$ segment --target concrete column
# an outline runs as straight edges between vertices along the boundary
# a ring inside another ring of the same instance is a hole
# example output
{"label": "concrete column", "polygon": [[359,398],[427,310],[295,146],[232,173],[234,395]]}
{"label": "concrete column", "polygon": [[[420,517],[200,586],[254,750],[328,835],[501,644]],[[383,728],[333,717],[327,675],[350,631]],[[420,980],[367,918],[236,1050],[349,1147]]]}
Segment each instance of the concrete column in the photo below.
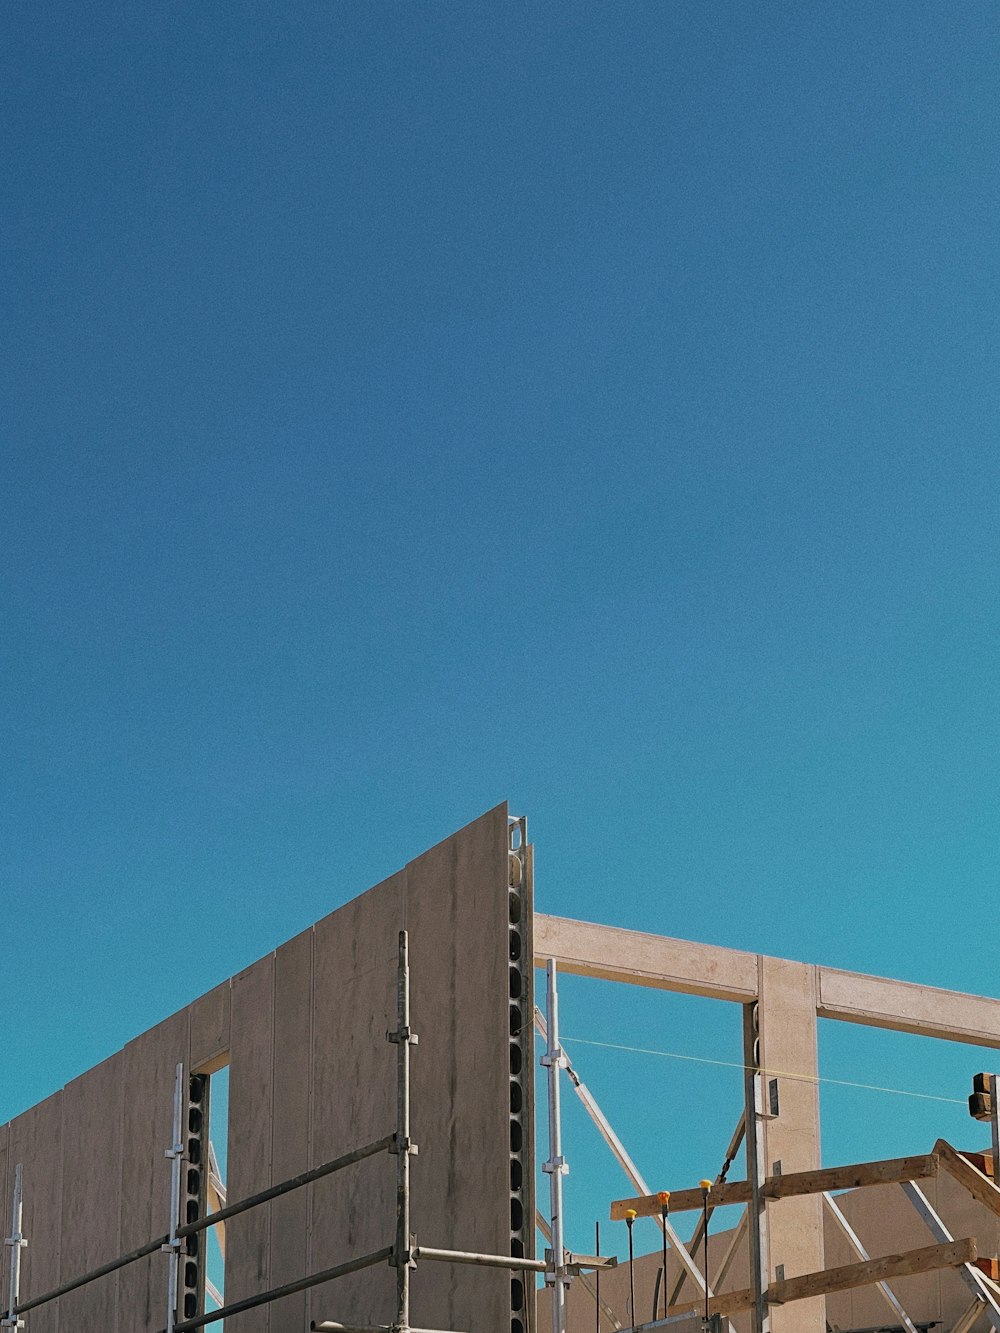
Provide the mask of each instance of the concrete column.
{"label": "concrete column", "polygon": [[[766,1176],[815,1169],[821,1166],[817,1042],[817,970],[814,966],[763,956],[759,960],[758,1038],[763,1081],[763,1156]],[[822,1196],[806,1196],[774,1201],[766,1204],[769,1281],[824,1269]],[[770,1308],[770,1333],[826,1333],[825,1298],[821,1297]]]}

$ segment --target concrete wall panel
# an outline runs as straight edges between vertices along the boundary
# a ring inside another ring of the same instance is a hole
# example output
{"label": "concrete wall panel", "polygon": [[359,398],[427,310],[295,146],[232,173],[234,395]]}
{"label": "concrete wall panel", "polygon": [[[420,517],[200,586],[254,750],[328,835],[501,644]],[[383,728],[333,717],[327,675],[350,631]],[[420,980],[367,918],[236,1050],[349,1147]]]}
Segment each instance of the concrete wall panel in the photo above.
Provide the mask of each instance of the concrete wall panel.
{"label": "concrete wall panel", "polygon": [[[424,1244],[496,1254],[509,1252],[508,1084],[507,809],[500,807],[407,865],[407,918],[413,970],[413,1024],[421,1037],[413,1058],[413,1133],[421,1151],[413,1165],[413,1229]],[[425,1264],[413,1279],[413,1305],[424,1328],[468,1328],[476,1313],[483,1328],[500,1329],[509,1323],[509,1275],[496,1270]]]}
{"label": "concrete wall panel", "polygon": [[[21,1300],[40,1295],[60,1284],[60,1249],[62,1190],[62,1147],[63,1093],[59,1092],[15,1119],[10,1125],[9,1162],[23,1165],[24,1194],[23,1227],[30,1244],[22,1253],[21,1282]],[[57,1304],[49,1304],[32,1313],[32,1333],[59,1333],[59,1312]]]}
{"label": "concrete wall panel", "polygon": [[[310,1153],[311,1024],[313,931],[308,930],[277,950],[275,957],[274,1003],[274,1065],[271,1164],[272,1184],[309,1169]],[[277,1199],[271,1206],[271,1285],[278,1285],[302,1276],[306,1270],[308,1234],[308,1196],[303,1189]],[[270,1333],[298,1333],[308,1327],[305,1293],[299,1293],[270,1306]]]}
{"label": "concrete wall panel", "polygon": [[230,1040],[230,1006],[231,982],[228,980],[194,1002],[189,1008],[190,1045],[189,1050],[189,1067],[191,1071],[209,1073],[214,1072],[227,1063]]}
{"label": "concrete wall panel", "polygon": [[[0,1225],[3,1229],[3,1237],[10,1236],[11,1205],[13,1186],[13,1170],[8,1183],[7,1168],[9,1136],[9,1126],[5,1125],[0,1128]],[[9,1303],[7,1297],[8,1263],[2,1263],[0,1274],[0,1311],[6,1312]]]}
{"label": "concrete wall panel", "polygon": [[[413,1165],[413,1228],[419,1240],[431,1246],[509,1254],[509,1092],[508,1055],[507,828],[506,807],[499,807],[407,866],[407,926],[410,932],[413,1024],[421,1040],[413,1055],[413,1134],[421,1149]],[[425,1264],[413,1276],[414,1321],[426,1328],[501,1329],[509,1325],[510,1277],[503,1271]]]}
{"label": "concrete wall panel", "polygon": [[[173,1112],[172,1101],[176,1064],[186,1059],[188,1043],[188,1012],[183,1010],[131,1042],[123,1051],[122,1082],[122,1164],[119,1244],[116,1254],[135,1248],[168,1231],[170,1164],[164,1153],[171,1140]],[[158,1252],[119,1271],[118,1294],[120,1309],[128,1315],[120,1321],[120,1333],[156,1333],[165,1326],[168,1257]]]}
{"label": "concrete wall panel", "polygon": [[[228,1193],[233,1202],[265,1188],[271,1183],[274,959],[273,953],[233,978],[231,996],[229,1147]],[[270,1208],[265,1206],[247,1212],[227,1222],[226,1300],[235,1301],[262,1291],[270,1285]],[[269,1312],[266,1306],[237,1315],[226,1321],[231,1333],[269,1333]]]}
{"label": "concrete wall panel", "polygon": [[[122,1164],[122,1106],[125,1061],[124,1052],[120,1052],[65,1087],[62,1100],[62,1193],[60,1281],[68,1281],[119,1255]],[[117,1328],[118,1298],[118,1273],[107,1276],[60,1299],[60,1320],[65,1329],[92,1327],[114,1332]]]}
{"label": "concrete wall panel", "polygon": [[[398,932],[404,915],[406,872],[402,871],[314,926],[312,1138],[313,1166],[393,1133],[395,1125],[395,1048],[387,1040],[387,1032],[395,1028],[395,986]],[[392,1243],[395,1214],[394,1187],[395,1159],[382,1154],[319,1181],[311,1189],[309,1267],[316,1272]],[[394,1318],[394,1273],[384,1264],[372,1271],[350,1276],[311,1290],[307,1305],[311,1318],[388,1324]]]}
{"label": "concrete wall panel", "polygon": [[[396,1049],[386,1035],[396,1027],[396,973],[399,929],[410,930],[412,1021],[421,1043],[412,1049],[412,1128],[421,1155],[412,1159],[413,1229],[425,1245],[511,1253],[510,1063],[511,987],[530,1028],[530,951],[527,982],[510,974],[507,806],[499,806],[377,886],[132,1043],[0,1131],[0,1180],[9,1213],[10,1162],[24,1162],[26,1233],[22,1296],[30,1298],[168,1230],[169,1168],[164,1152],[170,1141],[175,1065],[208,1073],[230,1063],[228,1195],[233,1202],[310,1167],[392,1133],[396,1125]],[[226,1299],[230,1302],[393,1243],[396,1158],[385,1153],[227,1223]],[[30,1315],[32,1333],[69,1333],[70,1328],[101,1329],[109,1333],[158,1333],[165,1321],[166,1257],[158,1253]],[[385,1265],[226,1321],[231,1333],[300,1333],[310,1318],[389,1324],[395,1316],[395,1272]],[[510,1326],[510,1278],[506,1272],[426,1263],[413,1275],[412,1318],[418,1325],[505,1332]],[[520,1082],[530,1103],[530,1063]],[[533,1185],[526,1186],[524,1206],[533,1208]],[[521,926],[530,949],[530,916]],[[530,1104],[525,1108],[530,1153]]]}

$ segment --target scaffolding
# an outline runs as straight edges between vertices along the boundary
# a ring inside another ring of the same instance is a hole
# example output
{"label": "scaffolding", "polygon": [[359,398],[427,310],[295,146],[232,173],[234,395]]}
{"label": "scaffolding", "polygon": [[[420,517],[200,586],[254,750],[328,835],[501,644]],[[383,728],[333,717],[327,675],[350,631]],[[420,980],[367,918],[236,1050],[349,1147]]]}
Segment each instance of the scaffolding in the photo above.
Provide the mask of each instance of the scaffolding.
{"label": "scaffolding", "polygon": [[[710,1333],[729,1333],[733,1314],[750,1310],[756,1333],[769,1333],[769,1307],[864,1285],[876,1286],[904,1333],[919,1333],[922,1326],[908,1315],[889,1283],[894,1278],[945,1267],[956,1269],[973,1301],[952,1333],[968,1330],[980,1314],[1000,1333],[1000,1286],[978,1267],[975,1240],[953,1238],[917,1183],[945,1172],[1000,1218],[1000,1188],[975,1162],[940,1139],[931,1154],[795,1173],[767,1174],[760,1142],[761,1121],[766,1117],[763,1072],[756,1066],[746,1067],[744,1109],[715,1180],[687,1191],[653,1193],[560,1044],[557,961],[547,961],[546,1013],[534,1010],[535,1025],[546,1046],[541,1061],[548,1074],[549,1153],[542,1168],[550,1177],[550,1216],[534,1219],[549,1243],[544,1259],[418,1245],[411,1231],[411,1158],[418,1150],[411,1134],[411,1054],[419,1039],[411,1025],[409,944],[406,930],[399,931],[396,967],[396,1028],[385,1036],[396,1048],[396,1125],[391,1133],[231,1204],[216,1190],[221,1207],[187,1221],[183,1216],[182,1172],[191,1150],[184,1145],[184,1088],[191,1080],[180,1063],[175,1068],[172,1137],[164,1153],[170,1167],[168,1230],[164,1234],[42,1294],[20,1298],[24,1182],[21,1164],[14,1167],[7,1302],[0,1329],[24,1329],[28,1313],[160,1251],[167,1257],[167,1309],[163,1333],[185,1333],[383,1263],[395,1270],[395,1318],[391,1324],[342,1323],[332,1319],[312,1320],[317,1333],[459,1333],[411,1325],[411,1274],[421,1262],[469,1265],[543,1277],[552,1299],[552,1333],[566,1333],[566,1294],[572,1281],[579,1278],[595,1300],[599,1330],[601,1311],[615,1329],[628,1333],[600,1292],[600,1271],[617,1265],[615,1257],[576,1254],[566,1248],[562,1180],[568,1168],[562,1145],[560,1082],[563,1073],[639,1196],[612,1203],[612,1221],[647,1216],[656,1222],[682,1269],[667,1299],[665,1263],[662,1273],[664,1308],[658,1319],[655,1294],[653,1320],[639,1321],[632,1300],[628,1330],[690,1329],[694,1318]],[[190,1314],[181,1309],[179,1271],[182,1244],[235,1217],[383,1153],[395,1158],[395,1227],[384,1246],[212,1310]],[[768,1281],[766,1209],[778,1199],[818,1194],[860,1261],[835,1269]],[[899,1255],[871,1258],[839,1206],[834,1190],[898,1183],[937,1243]],[[715,1290],[694,1258],[714,1208],[735,1202],[747,1209],[714,1273]],[[719,1294],[735,1253],[749,1232],[752,1286]],[[697,1208],[702,1214],[689,1247],[679,1239],[669,1216]],[[747,1179],[731,1182],[726,1177],[742,1141],[746,1141]],[[994,1164],[1000,1159],[996,1080],[991,1075]],[[677,1303],[686,1279],[697,1289],[696,1301]],[[754,1032],[754,1005],[747,1005],[744,1019]]]}
{"label": "scaffolding", "polygon": [[[528,1274],[542,1274],[554,1282],[565,1265],[554,1258],[539,1260],[521,1256],[481,1253],[414,1244],[410,1229],[410,1159],[418,1149],[411,1136],[410,1056],[419,1039],[410,1021],[410,971],[408,933],[403,929],[398,936],[396,1003],[396,1029],[385,1036],[396,1048],[396,1126],[394,1132],[190,1222],[180,1221],[181,1173],[185,1157],[182,1127],[184,1066],[176,1066],[172,1140],[164,1155],[170,1161],[170,1208],[168,1232],[42,1294],[22,1300],[20,1294],[20,1253],[28,1241],[21,1233],[23,1190],[21,1165],[16,1166],[11,1230],[8,1309],[0,1328],[23,1328],[26,1314],[160,1251],[167,1255],[167,1314],[163,1333],[186,1333],[384,1262],[396,1270],[395,1319],[391,1324],[346,1324],[332,1320],[312,1321],[311,1328],[322,1333],[459,1333],[455,1330],[427,1330],[410,1324],[410,1289],[412,1272],[420,1262],[472,1265]],[[378,1249],[207,1312],[178,1319],[178,1272],[181,1243],[241,1214],[381,1153],[396,1156],[396,1220],[392,1242]],[[615,1264],[616,1260],[592,1256],[573,1256],[572,1272]]]}

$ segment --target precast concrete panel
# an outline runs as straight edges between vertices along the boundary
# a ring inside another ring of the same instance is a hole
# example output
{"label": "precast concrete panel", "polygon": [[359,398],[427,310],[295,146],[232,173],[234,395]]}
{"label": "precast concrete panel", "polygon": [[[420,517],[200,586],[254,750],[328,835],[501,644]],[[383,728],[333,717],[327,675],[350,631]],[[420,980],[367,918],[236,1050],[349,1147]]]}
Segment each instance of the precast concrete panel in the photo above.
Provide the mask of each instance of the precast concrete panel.
{"label": "precast concrete panel", "polygon": [[[188,1048],[188,1011],[181,1011],[139,1036],[125,1047],[122,1071],[122,1137],[119,1254],[129,1251],[168,1231],[170,1161],[164,1155],[173,1130],[173,1093],[177,1063],[185,1061]],[[166,1325],[168,1256],[158,1252],[120,1270],[117,1278],[121,1333],[156,1333]]]}
{"label": "precast concrete panel", "polygon": [[[407,865],[406,922],[410,937],[412,973],[412,1021],[421,1042],[413,1051],[413,1134],[421,1150],[412,1165],[412,1225],[419,1244],[493,1254],[510,1253],[509,1119],[510,1099],[508,1016],[509,999],[507,817],[503,806]],[[426,1328],[503,1330],[510,1326],[510,1272],[425,1262],[414,1275],[412,1294],[414,1323]]]}
{"label": "precast concrete panel", "polygon": [[[8,1217],[13,1164],[24,1164],[24,1225],[29,1241],[22,1263],[21,1299],[30,1299],[168,1231],[174,1072],[179,1061],[187,1077],[229,1066],[228,1197],[232,1203],[330,1159],[392,1134],[397,1126],[397,1046],[386,1039],[396,1028],[398,932],[410,932],[411,1026],[420,1036],[411,1050],[411,1132],[420,1154],[411,1158],[412,1226],[418,1245],[533,1255],[530,847],[512,891],[507,808],[501,805],[157,1027],[0,1130],[0,1184]],[[397,1158],[385,1152],[230,1220],[226,1226],[225,1299],[233,1302],[392,1244],[395,1230]],[[30,1312],[30,1333],[99,1329],[108,1333],[158,1333],[165,1326],[167,1257],[159,1252]],[[521,1296],[513,1323],[509,1272],[424,1261],[412,1275],[411,1319],[416,1326],[504,1333],[532,1328]],[[385,1264],[226,1319],[230,1333],[301,1333],[311,1318],[384,1325],[395,1321],[396,1272]]]}
{"label": "precast concrete panel", "polygon": [[[3,1236],[10,1236],[9,1221],[12,1214],[10,1205],[13,1189],[13,1171],[9,1186],[7,1176],[7,1166],[9,1135],[9,1125],[0,1126],[0,1227],[4,1227]],[[6,1313],[9,1305],[8,1294],[8,1278],[9,1262],[0,1262],[0,1312]],[[8,1257],[4,1253],[3,1260]]]}
{"label": "precast concrete panel", "polygon": [[[232,979],[227,1191],[234,1202],[266,1188],[271,1183],[274,958],[272,953]],[[255,1208],[231,1219],[226,1225],[226,1247],[225,1298],[231,1303],[268,1289],[270,1274],[270,1206]],[[269,1333],[269,1311],[267,1305],[234,1316],[226,1321],[232,1333]]]}
{"label": "precast concrete panel", "polygon": [[192,1072],[209,1073],[214,1072],[228,1063],[230,1041],[231,983],[228,979],[189,1006],[189,1068]]}
{"label": "precast concrete panel", "polygon": [[[394,1030],[398,931],[404,922],[406,874],[403,870],[314,926],[314,981],[312,1001],[312,1150],[314,1166],[390,1135],[395,1129],[395,1047],[387,1041],[387,1032]],[[392,1243],[395,1218],[395,1159],[383,1153],[321,1180],[311,1187],[309,1269],[319,1271]],[[368,1324],[391,1323],[395,1317],[393,1272],[385,1265],[310,1290],[307,1305],[311,1319]]]}
{"label": "precast concrete panel", "polygon": [[[11,1166],[22,1163],[24,1196],[22,1231],[30,1243],[22,1252],[20,1291],[22,1300],[55,1288],[60,1282],[60,1251],[62,1204],[62,1146],[64,1093],[60,1091],[10,1122],[9,1159]],[[32,1311],[31,1333],[60,1333],[59,1305],[52,1303]],[[10,1169],[7,1181],[12,1181],[13,1173]]]}
{"label": "precast concrete panel", "polygon": [[[278,950],[275,956],[274,1002],[274,1057],[271,1174],[276,1182],[308,1170],[310,1157],[311,1018],[313,931],[307,930]],[[271,1284],[276,1286],[300,1277],[308,1270],[308,1195],[303,1189],[277,1199],[272,1206],[271,1229]],[[298,1293],[273,1304],[269,1310],[271,1332],[306,1330],[306,1293]]]}
{"label": "precast concrete panel", "polygon": [[[125,1084],[125,1054],[123,1050],[66,1086],[62,1099],[62,1200],[60,1262],[60,1282],[64,1282],[116,1258],[121,1253],[119,1241],[123,1157],[122,1144],[122,1101]],[[114,1333],[117,1328],[119,1273],[112,1273],[60,1298],[60,1322],[64,1329],[94,1328]],[[131,1315],[127,1332],[132,1333]]]}

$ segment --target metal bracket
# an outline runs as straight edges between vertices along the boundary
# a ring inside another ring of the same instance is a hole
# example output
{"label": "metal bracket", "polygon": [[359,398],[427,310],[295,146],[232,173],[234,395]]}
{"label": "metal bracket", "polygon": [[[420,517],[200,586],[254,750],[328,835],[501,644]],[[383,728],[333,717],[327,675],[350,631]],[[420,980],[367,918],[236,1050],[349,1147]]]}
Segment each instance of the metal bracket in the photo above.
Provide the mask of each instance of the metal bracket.
{"label": "metal bracket", "polygon": [[548,1174],[552,1174],[556,1173],[568,1176],[570,1169],[565,1157],[559,1157],[550,1159],[543,1163],[541,1167],[542,1171]]}
{"label": "metal bracket", "polygon": [[419,1146],[412,1138],[400,1138],[394,1135],[393,1142],[387,1150],[390,1155],[398,1155],[402,1153],[413,1156],[419,1155]]}
{"label": "metal bracket", "polygon": [[398,1044],[404,1042],[414,1046],[419,1044],[419,1035],[414,1032],[410,1027],[405,1026],[395,1031],[386,1033],[386,1040],[393,1044]]}

